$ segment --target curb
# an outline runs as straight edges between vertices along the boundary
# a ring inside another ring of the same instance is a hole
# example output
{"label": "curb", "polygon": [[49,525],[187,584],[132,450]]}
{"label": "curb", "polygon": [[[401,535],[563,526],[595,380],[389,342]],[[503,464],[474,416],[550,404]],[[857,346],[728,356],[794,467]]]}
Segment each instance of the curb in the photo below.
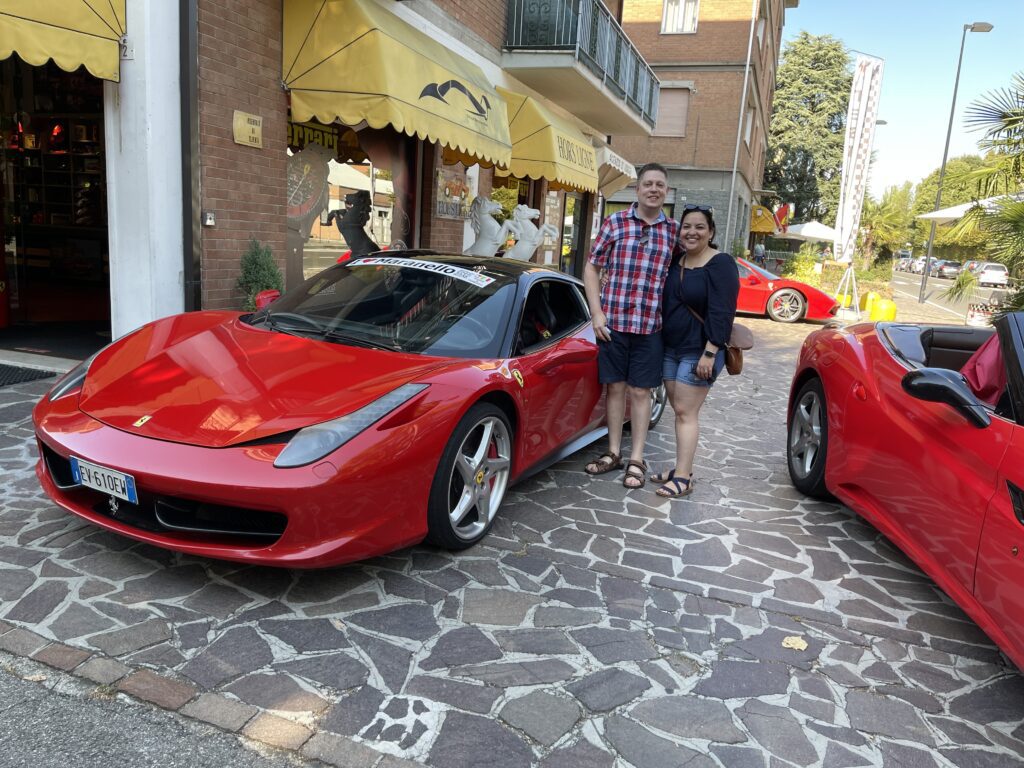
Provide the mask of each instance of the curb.
{"label": "curb", "polygon": [[[0,620],[0,651],[32,664],[45,666],[72,677],[104,694],[121,694],[133,700],[204,723],[225,732],[275,749],[297,753],[305,759],[336,768],[422,768],[423,764],[377,751],[366,744],[330,732],[320,732],[294,721],[220,694],[203,690],[192,682],[143,668],[133,668],[99,654],[52,641],[32,631]],[[13,671],[26,681],[41,682],[40,674],[25,676]]]}

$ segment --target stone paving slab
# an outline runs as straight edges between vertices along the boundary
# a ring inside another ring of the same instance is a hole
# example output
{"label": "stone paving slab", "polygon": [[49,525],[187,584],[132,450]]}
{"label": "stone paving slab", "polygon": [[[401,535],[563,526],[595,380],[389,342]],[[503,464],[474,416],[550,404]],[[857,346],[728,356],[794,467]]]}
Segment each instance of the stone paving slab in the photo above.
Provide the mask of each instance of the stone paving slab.
{"label": "stone paving slab", "polygon": [[[649,487],[627,493],[615,474],[592,478],[580,471],[591,451],[580,452],[513,489],[489,537],[460,554],[416,547],[348,567],[316,572],[284,571],[181,556],[111,535],[67,515],[43,497],[34,478],[35,447],[28,414],[46,384],[30,383],[0,390],[0,405],[11,417],[0,430],[0,463],[8,480],[0,518],[0,649],[40,659],[101,685],[115,686],[204,722],[341,767],[464,766],[485,762],[494,768],[813,766],[1018,766],[1024,763],[1024,679],[946,596],[875,530],[841,506],[804,498],[790,486],[784,456],[786,395],[799,344],[814,325],[787,326],[751,319],[757,342],[742,376],[722,378],[705,407],[694,494],[685,500],[663,500]],[[656,468],[671,461],[673,439],[667,419],[650,436],[649,457]],[[901,304],[899,319],[949,323],[949,315]],[[803,650],[787,647],[792,636],[808,643]]]}

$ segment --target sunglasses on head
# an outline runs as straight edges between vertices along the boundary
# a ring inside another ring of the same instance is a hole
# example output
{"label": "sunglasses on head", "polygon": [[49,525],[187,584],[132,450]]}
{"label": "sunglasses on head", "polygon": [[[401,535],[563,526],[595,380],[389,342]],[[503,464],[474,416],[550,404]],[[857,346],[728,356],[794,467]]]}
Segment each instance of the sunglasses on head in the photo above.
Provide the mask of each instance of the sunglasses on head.
{"label": "sunglasses on head", "polygon": [[685,204],[683,208],[684,214],[688,212],[696,211],[713,214],[714,210],[712,206],[693,204]]}
{"label": "sunglasses on head", "polygon": [[642,233],[640,239],[638,240],[638,244],[643,245],[647,244],[650,238],[651,225],[642,225]]}

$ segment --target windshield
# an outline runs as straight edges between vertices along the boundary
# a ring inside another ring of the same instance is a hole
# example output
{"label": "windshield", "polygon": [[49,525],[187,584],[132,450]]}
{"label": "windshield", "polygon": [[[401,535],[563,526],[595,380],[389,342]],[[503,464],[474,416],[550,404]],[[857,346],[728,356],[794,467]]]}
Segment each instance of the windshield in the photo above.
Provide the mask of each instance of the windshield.
{"label": "windshield", "polygon": [[769,280],[776,280],[780,279],[778,275],[772,273],[750,262],[742,261],[743,265],[755,273]]}
{"label": "windshield", "polygon": [[249,323],[281,332],[321,339],[331,342],[429,355],[474,358],[498,357],[516,289],[513,278],[476,266],[464,266],[439,256],[431,259],[398,257],[365,257],[327,269],[282,296],[269,307],[251,316]]}

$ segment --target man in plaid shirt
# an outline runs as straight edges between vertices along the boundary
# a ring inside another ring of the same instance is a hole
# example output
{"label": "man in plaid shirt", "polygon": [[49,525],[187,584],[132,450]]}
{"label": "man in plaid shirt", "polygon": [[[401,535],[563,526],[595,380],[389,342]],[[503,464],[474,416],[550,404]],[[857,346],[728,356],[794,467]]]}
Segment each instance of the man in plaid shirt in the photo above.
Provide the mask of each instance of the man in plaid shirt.
{"label": "man in plaid shirt", "polygon": [[[585,471],[593,476],[622,468],[621,445],[627,392],[631,408],[632,440],[630,459],[626,462],[623,484],[626,488],[640,488],[645,484],[647,468],[643,455],[651,408],[651,389],[661,385],[663,356],[661,340],[661,301],[665,277],[677,239],[678,223],[663,214],[662,208],[668,191],[667,170],[655,162],[641,167],[637,182],[637,201],[628,209],[606,217],[595,240],[583,277],[598,348],[599,381],[607,386],[608,450],[586,466]],[[606,277],[602,286],[601,270]]]}

